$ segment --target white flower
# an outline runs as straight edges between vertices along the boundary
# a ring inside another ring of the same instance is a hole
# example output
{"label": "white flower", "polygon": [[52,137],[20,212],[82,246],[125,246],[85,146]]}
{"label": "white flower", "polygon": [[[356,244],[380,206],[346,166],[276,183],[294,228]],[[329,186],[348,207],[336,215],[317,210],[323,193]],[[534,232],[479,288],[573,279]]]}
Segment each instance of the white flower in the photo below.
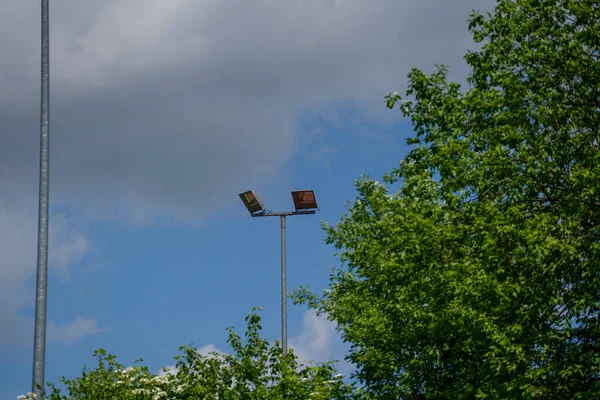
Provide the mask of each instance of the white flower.
{"label": "white flower", "polygon": [[132,394],[137,395],[139,394],[148,395],[148,396],[152,394],[153,393],[149,390],[141,388],[137,388],[139,389],[133,389],[131,392]]}
{"label": "white flower", "polygon": [[125,369],[121,372],[124,374],[127,374],[132,372],[136,370],[132,367],[129,367]]}
{"label": "white flower", "polygon": [[338,374],[334,376],[336,377],[334,378],[338,378],[338,379],[343,377],[343,374]]}
{"label": "white flower", "polygon": [[159,391],[159,392],[154,395],[153,394],[152,400],[158,400],[162,397],[166,396],[167,393],[163,391]]}
{"label": "white flower", "polygon": [[35,400],[36,398],[37,400],[37,394],[36,394],[32,392],[28,392],[27,395],[31,398]]}
{"label": "white flower", "polygon": [[18,397],[17,395],[17,400],[26,400],[27,398],[27,396],[23,395],[19,395]]}

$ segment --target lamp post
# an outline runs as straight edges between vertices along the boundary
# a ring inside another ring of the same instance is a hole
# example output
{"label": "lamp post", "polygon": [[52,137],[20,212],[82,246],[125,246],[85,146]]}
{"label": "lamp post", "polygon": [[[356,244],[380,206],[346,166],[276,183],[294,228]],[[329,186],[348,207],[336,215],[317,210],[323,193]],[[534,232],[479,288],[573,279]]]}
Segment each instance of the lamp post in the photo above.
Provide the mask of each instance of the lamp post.
{"label": "lamp post", "polygon": [[284,354],[287,354],[287,304],[286,281],[286,220],[288,216],[307,215],[312,215],[317,211],[318,207],[313,190],[296,190],[291,192],[294,203],[295,211],[283,212],[272,212],[265,209],[264,204],[254,191],[247,191],[239,195],[252,217],[280,217],[281,239],[281,336],[282,350]]}
{"label": "lamp post", "polygon": [[32,391],[39,399],[44,385],[46,338],[47,290],[48,260],[48,230],[49,208],[49,82],[50,75],[49,66],[49,0],[41,0],[41,113],[40,136],[40,160],[39,183],[39,211],[36,288],[35,311],[34,346],[32,384]]}

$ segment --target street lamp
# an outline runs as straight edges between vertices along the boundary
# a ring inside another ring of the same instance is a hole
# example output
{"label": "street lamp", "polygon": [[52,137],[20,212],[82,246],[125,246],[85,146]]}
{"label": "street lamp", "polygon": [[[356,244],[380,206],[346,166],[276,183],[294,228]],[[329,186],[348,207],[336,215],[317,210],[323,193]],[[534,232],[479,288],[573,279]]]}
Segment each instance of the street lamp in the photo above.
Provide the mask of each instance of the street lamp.
{"label": "street lamp", "polygon": [[313,215],[318,209],[318,204],[312,189],[306,190],[296,190],[291,192],[292,198],[294,203],[295,211],[283,212],[272,212],[265,209],[264,204],[254,191],[249,191],[239,194],[240,197],[252,217],[280,217],[281,229],[281,337],[283,354],[287,354],[287,306],[286,283],[286,219],[288,216],[303,215]]}

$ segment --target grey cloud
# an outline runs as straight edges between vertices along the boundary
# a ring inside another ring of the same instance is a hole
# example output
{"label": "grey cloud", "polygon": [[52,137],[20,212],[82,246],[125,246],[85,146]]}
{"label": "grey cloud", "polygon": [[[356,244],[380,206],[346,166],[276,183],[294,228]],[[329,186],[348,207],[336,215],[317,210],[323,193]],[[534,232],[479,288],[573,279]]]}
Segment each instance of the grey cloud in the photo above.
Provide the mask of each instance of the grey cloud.
{"label": "grey cloud", "polygon": [[[52,1],[52,80],[51,133],[53,201],[57,204],[118,208],[144,214],[163,211],[182,216],[197,215],[197,209],[215,210],[248,180],[258,185],[267,183],[277,166],[293,152],[294,118],[302,110],[321,111],[340,101],[350,100],[364,106],[364,110],[381,109],[383,95],[402,86],[410,65],[428,68],[438,61],[458,66],[470,40],[465,21],[472,8],[490,5],[492,1],[302,1],[185,1],[142,0],[83,2]],[[32,3],[8,0],[10,12],[0,15],[0,33],[16,39],[0,44],[4,56],[0,66],[0,120],[3,124],[0,139],[0,181],[30,195],[37,189],[39,46],[38,12]]]}

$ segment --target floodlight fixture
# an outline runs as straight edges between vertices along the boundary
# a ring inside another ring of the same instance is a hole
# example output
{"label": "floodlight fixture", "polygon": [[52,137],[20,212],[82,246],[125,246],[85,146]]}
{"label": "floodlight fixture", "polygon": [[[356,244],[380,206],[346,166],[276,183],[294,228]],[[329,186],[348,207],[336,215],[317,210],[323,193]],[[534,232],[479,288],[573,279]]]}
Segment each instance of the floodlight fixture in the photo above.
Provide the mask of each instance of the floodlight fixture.
{"label": "floodlight fixture", "polygon": [[246,191],[246,192],[239,194],[239,196],[251,215],[257,214],[263,212],[264,212],[264,204],[259,197],[254,191]]}
{"label": "floodlight fixture", "polygon": [[313,210],[318,209],[318,204],[315,197],[314,191],[311,188],[306,190],[295,190],[291,192],[291,193],[296,211],[300,211]]}

